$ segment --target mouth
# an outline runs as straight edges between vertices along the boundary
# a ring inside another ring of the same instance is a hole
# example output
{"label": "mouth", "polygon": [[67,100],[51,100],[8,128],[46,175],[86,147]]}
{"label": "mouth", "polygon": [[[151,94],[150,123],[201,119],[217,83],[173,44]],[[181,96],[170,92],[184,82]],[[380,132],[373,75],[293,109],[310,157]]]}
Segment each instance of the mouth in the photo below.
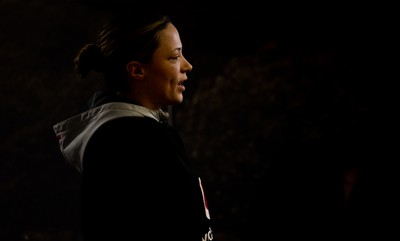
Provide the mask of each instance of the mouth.
{"label": "mouth", "polygon": [[184,91],[185,90],[184,81],[179,81],[178,84],[179,89],[182,91]]}

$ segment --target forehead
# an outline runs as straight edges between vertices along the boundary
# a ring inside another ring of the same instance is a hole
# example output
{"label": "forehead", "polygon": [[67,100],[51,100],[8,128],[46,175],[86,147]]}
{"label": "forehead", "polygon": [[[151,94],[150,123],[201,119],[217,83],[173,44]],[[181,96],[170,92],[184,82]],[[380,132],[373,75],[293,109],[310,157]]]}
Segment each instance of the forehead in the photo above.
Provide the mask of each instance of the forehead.
{"label": "forehead", "polygon": [[163,49],[166,51],[172,51],[177,48],[181,48],[182,46],[179,34],[177,28],[171,23],[169,23],[166,27],[166,28],[161,31],[160,32],[159,41],[160,45],[159,49]]}

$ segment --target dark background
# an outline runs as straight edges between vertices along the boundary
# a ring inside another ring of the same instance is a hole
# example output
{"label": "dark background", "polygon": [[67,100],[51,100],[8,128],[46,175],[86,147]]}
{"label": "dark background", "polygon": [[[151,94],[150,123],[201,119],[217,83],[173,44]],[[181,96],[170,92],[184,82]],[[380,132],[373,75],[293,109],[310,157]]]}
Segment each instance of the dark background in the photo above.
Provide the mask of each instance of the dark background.
{"label": "dark background", "polygon": [[[62,157],[52,129],[53,124],[79,112],[95,88],[101,85],[97,75],[85,81],[77,79],[73,72],[72,60],[80,47],[93,40],[97,29],[109,12],[124,8],[154,8],[170,15],[180,32],[186,58],[195,66],[190,74],[184,103],[173,109],[173,125],[180,131],[187,145],[189,156],[202,173],[212,217],[216,222],[215,236],[222,240],[238,241],[257,240],[271,240],[275,237],[333,237],[349,232],[356,236],[395,234],[398,214],[396,154],[398,136],[394,134],[394,119],[399,108],[394,105],[396,74],[396,17],[393,6],[357,4],[293,5],[249,2],[227,3],[170,1],[145,3],[133,1],[14,1],[0,0],[0,108],[1,112],[0,175],[0,240],[47,240],[70,241],[81,240],[80,178]],[[356,173],[357,181],[349,202],[344,201],[345,173]]]}

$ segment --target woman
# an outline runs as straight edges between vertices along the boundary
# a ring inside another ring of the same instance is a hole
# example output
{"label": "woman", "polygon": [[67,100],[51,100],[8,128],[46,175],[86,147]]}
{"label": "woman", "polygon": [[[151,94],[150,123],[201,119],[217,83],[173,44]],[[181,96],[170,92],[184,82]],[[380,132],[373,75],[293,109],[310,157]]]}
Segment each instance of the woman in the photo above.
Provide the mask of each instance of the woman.
{"label": "woman", "polygon": [[95,93],[84,112],[54,125],[55,131],[64,157],[82,173],[83,189],[83,240],[185,240],[213,240],[210,216],[200,179],[188,162],[180,135],[168,123],[168,113],[163,110],[165,107],[181,103],[188,73],[192,70],[192,65],[184,58],[179,33],[169,17],[156,14],[121,14],[111,19],[99,32],[96,43],[84,45],[75,59],[76,72],[83,78],[92,70],[103,73],[108,87],[105,91]]}

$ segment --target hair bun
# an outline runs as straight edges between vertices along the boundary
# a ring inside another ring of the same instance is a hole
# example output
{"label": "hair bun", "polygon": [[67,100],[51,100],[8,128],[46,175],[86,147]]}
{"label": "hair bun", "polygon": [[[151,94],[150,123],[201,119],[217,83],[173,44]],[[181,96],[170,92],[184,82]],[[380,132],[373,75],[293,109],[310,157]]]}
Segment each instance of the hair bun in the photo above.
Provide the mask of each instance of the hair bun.
{"label": "hair bun", "polygon": [[75,67],[75,71],[81,78],[85,78],[91,70],[93,70],[97,72],[101,72],[102,70],[104,59],[102,54],[96,44],[86,44],[85,46],[81,48],[74,60]]}

